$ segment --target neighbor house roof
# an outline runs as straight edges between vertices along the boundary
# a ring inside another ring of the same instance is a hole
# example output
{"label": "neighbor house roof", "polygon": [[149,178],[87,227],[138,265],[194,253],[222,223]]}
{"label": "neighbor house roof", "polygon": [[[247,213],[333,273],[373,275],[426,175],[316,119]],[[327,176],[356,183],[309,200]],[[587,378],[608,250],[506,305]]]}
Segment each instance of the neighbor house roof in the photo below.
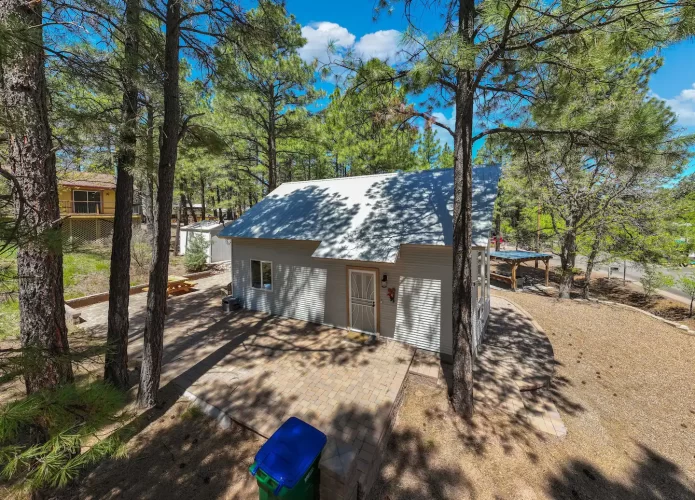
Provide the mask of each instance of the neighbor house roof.
{"label": "neighbor house roof", "polygon": [[116,177],[112,174],[89,172],[67,171],[58,174],[58,185],[63,186],[103,189],[116,189]]}
{"label": "neighbor house roof", "polygon": [[[220,232],[222,237],[304,240],[321,242],[312,256],[322,258],[395,263],[401,244],[433,245],[452,245],[453,237],[452,217],[454,192],[453,169],[442,169],[287,183],[283,184],[246,212],[243,216]],[[473,245],[487,246],[500,173],[499,166],[473,168]]]}
{"label": "neighbor house roof", "polygon": [[200,221],[186,226],[182,226],[179,228],[183,231],[188,231],[211,232],[218,229],[223,227],[225,223],[221,223],[218,221],[204,220],[206,221]]}

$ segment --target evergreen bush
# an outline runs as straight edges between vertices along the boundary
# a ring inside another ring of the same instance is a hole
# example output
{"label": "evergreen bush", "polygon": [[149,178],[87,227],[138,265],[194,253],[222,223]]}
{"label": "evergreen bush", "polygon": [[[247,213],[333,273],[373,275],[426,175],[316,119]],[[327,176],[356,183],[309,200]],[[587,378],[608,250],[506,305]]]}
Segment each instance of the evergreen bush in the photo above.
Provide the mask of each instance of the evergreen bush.
{"label": "evergreen bush", "polygon": [[196,234],[188,241],[184,261],[184,267],[189,272],[198,272],[204,270],[207,265],[209,243],[201,234]]}

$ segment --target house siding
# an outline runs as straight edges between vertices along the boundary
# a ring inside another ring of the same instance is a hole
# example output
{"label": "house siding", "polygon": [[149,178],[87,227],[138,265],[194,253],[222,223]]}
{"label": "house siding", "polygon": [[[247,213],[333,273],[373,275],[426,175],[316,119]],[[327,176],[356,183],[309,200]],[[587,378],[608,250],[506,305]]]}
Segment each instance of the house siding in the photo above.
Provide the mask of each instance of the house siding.
{"label": "house siding", "polygon": [[59,201],[61,214],[69,214],[74,212],[73,205],[73,191],[97,191],[101,192],[101,211],[99,215],[115,215],[115,190],[111,189],[98,188],[94,187],[79,187],[63,186],[59,185]]}
{"label": "house siding", "polygon": [[[244,307],[269,313],[348,329],[348,305],[347,270],[351,267],[371,268],[377,271],[377,289],[379,297],[379,334],[384,337],[395,339],[421,348],[440,352],[446,355],[452,355],[451,320],[451,274],[452,252],[450,247],[403,245],[396,264],[320,259],[311,257],[319,242],[280,240],[233,238],[232,243],[232,271],[233,295],[239,299]],[[273,261],[273,291],[268,291],[251,288],[250,259]],[[387,288],[380,288],[382,274],[389,276]],[[388,288],[397,288],[393,303],[388,296]]]}

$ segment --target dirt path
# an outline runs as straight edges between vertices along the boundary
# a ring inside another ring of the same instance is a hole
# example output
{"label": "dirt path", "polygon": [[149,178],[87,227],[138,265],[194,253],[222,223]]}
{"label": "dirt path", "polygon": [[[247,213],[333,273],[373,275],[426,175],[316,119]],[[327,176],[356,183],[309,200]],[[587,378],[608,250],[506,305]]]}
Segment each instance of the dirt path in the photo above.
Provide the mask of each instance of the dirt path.
{"label": "dirt path", "polygon": [[695,499],[695,338],[638,313],[622,309],[552,299],[528,294],[500,293],[529,312],[550,337],[557,358],[556,374],[550,393],[569,432],[564,439],[541,434],[518,419],[478,404],[472,425],[461,422],[450,411],[444,389],[410,383],[381,472],[381,478],[370,498],[523,499]]}

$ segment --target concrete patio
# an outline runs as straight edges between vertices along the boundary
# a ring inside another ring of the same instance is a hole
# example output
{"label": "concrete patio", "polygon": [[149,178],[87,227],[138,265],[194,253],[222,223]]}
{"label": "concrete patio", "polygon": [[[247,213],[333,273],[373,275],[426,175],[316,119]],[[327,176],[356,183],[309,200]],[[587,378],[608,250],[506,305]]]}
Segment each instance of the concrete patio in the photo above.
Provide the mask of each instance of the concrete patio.
{"label": "concrete patio", "polygon": [[[200,291],[170,299],[166,325],[161,386],[172,383],[187,397],[194,400],[223,424],[231,419],[267,438],[289,416],[297,416],[325,432],[329,438],[321,463],[321,482],[322,498],[355,498],[359,492],[368,490],[378,466],[381,448],[385,446],[414,350],[403,344],[387,341],[363,344],[348,339],[344,330],[241,310],[227,314],[222,313],[219,289],[224,279],[213,277],[199,282]],[[131,298],[131,364],[136,371],[141,363],[141,339],[145,314],[142,294]],[[83,309],[93,336],[103,335],[105,315],[101,303]]]}

